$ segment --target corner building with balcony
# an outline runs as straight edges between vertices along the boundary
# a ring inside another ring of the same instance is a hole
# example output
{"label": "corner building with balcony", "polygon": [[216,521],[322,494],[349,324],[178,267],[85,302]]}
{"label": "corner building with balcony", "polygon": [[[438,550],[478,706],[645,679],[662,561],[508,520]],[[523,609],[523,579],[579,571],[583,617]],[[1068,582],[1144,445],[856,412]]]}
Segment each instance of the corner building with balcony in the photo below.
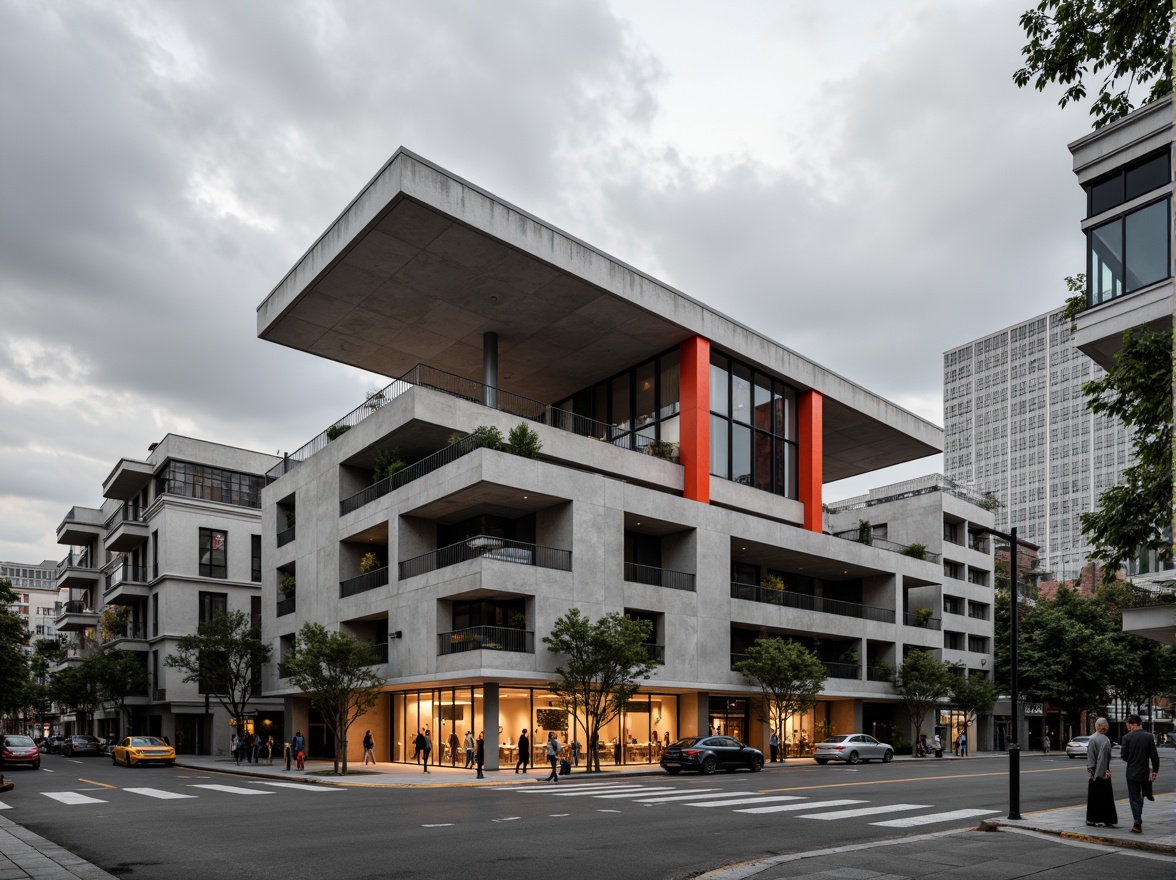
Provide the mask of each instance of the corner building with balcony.
{"label": "corner building with balcony", "polygon": [[[769,731],[753,709],[756,692],[731,666],[761,633],[793,637],[817,651],[829,674],[820,704],[784,734],[813,741],[823,730],[888,732],[896,714],[891,686],[869,667],[897,663],[910,645],[942,655],[942,563],[825,533],[822,484],[933,454],[943,448],[940,428],[403,149],[397,152],[259,306],[259,337],[388,376],[392,382],[275,467],[263,492],[263,634],[281,661],[306,621],[349,632],[375,646],[387,691],[356,727],[374,731],[380,760],[409,761],[416,731],[430,728],[437,759],[450,764],[449,742],[485,732],[488,768],[511,764],[524,727],[539,748],[552,729],[566,742],[587,737],[547,689],[559,660],[541,642],[555,620],[575,606],[591,618],[617,611],[653,622],[651,652],[664,661],[601,740],[602,761],[657,761],[658,742],[714,728],[763,747]],[[330,733],[283,676],[280,662],[267,670],[266,694],[285,696],[288,724],[307,733],[310,754],[330,755]],[[524,421],[543,443],[538,460],[480,447],[466,436],[482,425],[508,431]],[[375,471],[393,449],[407,466],[389,477]],[[936,626],[917,626],[913,611],[933,601]],[[784,583],[784,591],[760,586],[771,574]],[[356,734],[348,745],[356,760],[362,751]]]}
{"label": "corner building with balcony", "polygon": [[[112,740],[132,733],[167,736],[179,754],[227,755],[233,730],[228,712],[197,683],[182,681],[183,673],[164,664],[180,637],[195,633],[200,624],[222,611],[243,611],[259,622],[261,611],[261,488],[277,457],[171,434],[151,446],[146,460],[120,459],[103,482],[101,508],[72,507],[57,528],[58,543],[70,546],[69,552],[57,567],[57,585],[61,592],[55,624],[67,650],[63,666],[79,665],[96,645],[103,643],[135,653],[147,671],[148,689],[126,696],[126,714],[108,705],[88,720],[69,713],[62,718],[65,733],[90,733]],[[257,698],[249,705],[246,724],[283,738],[281,700]]]}

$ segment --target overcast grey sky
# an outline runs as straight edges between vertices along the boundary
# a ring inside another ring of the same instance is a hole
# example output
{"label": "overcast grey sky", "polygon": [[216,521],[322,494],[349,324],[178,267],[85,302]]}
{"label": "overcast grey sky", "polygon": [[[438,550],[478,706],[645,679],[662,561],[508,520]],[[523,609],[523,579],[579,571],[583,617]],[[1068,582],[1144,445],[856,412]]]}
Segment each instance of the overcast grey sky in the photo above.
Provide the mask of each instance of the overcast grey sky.
{"label": "overcast grey sky", "polygon": [[[1057,109],[1057,93],[1017,90],[1010,81],[1025,40],[1016,20],[1033,0],[807,0],[768,2],[473,0],[469,2],[67,2],[8,0],[0,10],[0,424],[0,559],[34,562],[64,556],[54,531],[71,505],[99,506],[102,480],[120,457],[142,458],[149,443],[175,432],[267,452],[295,449],[386,380],[255,339],[255,307],[399,145],[773,337],[808,357],[941,425],[942,351],[1062,303],[1063,277],[1083,269],[1082,202],[1065,145],[1090,130],[1085,108]],[[825,492],[833,498],[942,467],[934,458]]]}

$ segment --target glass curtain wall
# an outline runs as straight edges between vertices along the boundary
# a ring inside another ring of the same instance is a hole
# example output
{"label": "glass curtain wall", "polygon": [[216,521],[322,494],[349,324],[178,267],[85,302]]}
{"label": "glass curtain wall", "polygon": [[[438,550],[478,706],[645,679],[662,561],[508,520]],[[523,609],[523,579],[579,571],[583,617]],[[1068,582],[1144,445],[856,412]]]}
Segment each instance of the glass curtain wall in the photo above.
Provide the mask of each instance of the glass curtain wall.
{"label": "glass curtain wall", "polygon": [[393,709],[391,725],[392,761],[421,763],[415,744],[418,733],[427,731],[433,743],[431,762],[453,766],[464,764],[463,742],[466,732],[470,730],[475,738],[484,730],[482,715],[482,689],[466,687],[453,689],[432,690],[392,694]]}

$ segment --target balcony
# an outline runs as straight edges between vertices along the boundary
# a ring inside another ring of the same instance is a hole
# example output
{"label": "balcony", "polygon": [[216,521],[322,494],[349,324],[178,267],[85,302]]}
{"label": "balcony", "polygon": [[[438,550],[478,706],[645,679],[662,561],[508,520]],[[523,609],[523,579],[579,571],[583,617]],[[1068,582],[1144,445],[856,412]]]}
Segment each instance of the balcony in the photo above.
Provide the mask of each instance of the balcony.
{"label": "balcony", "polygon": [[[941,564],[941,555],[920,548],[920,545],[904,545],[883,539],[874,538],[866,545],[923,560],[937,564]],[[858,543],[866,543],[859,540],[859,529],[853,529],[840,532],[833,533],[833,537]]]}
{"label": "balcony", "polygon": [[572,553],[569,551],[495,537],[480,535],[399,563],[398,578],[402,580],[475,559],[481,558],[564,571],[572,571]]}
{"label": "balcony", "polygon": [[130,605],[145,601],[151,595],[148,585],[148,569],[144,566],[124,564],[117,567],[105,575],[105,588],[103,597],[106,604],[117,605]]}
{"label": "balcony", "polygon": [[89,553],[78,553],[72,552],[57,564],[57,588],[61,589],[78,590],[86,590],[97,587],[102,578],[101,572],[94,565]]}
{"label": "balcony", "polygon": [[665,657],[665,646],[648,642],[645,646],[649,660],[664,663]]}
{"label": "balcony", "polygon": [[108,638],[107,643],[121,650],[136,651],[144,651],[148,649],[146,628],[144,623],[127,623],[125,630]]}
{"label": "balcony", "polygon": [[276,547],[281,547],[294,541],[296,537],[296,525],[293,525],[288,528],[277,533],[276,542]]}
{"label": "balcony", "polygon": [[624,581],[692,592],[696,590],[694,574],[625,562],[624,567]]}
{"label": "balcony", "polygon": [[644,454],[648,452],[650,439],[546,404],[542,402],[496,388],[419,363],[339,420],[295,452],[288,455],[265,475],[270,483],[326,447],[329,441],[328,430],[336,436],[339,428],[349,429],[373,414],[389,402],[414,387],[426,388],[565,431],[604,441],[620,448]]}
{"label": "balcony", "polygon": [[146,462],[126,459],[121,459],[103,482],[103,497],[125,501],[135,497],[145,487],[149,484],[153,476],[153,466]]}
{"label": "balcony", "polygon": [[57,543],[74,546],[88,546],[105,535],[104,520],[100,510],[75,506],[66,515],[57,528]]}
{"label": "balcony", "polygon": [[894,624],[896,620],[896,614],[894,610],[804,594],[749,584],[731,583],[731,598],[793,608]]}
{"label": "balcony", "polygon": [[937,631],[942,629],[942,623],[941,619],[932,617],[922,620],[915,614],[903,613],[902,618],[902,623],[906,626],[933,630]]}
{"label": "balcony", "polygon": [[141,510],[136,507],[124,504],[117,509],[105,522],[106,532],[105,549],[110,552],[128,552],[145,543],[149,536],[149,527],[143,519]]}
{"label": "balcony", "polygon": [[383,567],[340,582],[340,598],[344,598],[385,586],[389,583],[389,567]]}
{"label": "balcony", "polygon": [[478,626],[439,634],[438,639],[438,655],[440,656],[476,650],[491,650],[534,654],[534,631],[500,627]]}
{"label": "balcony", "polygon": [[381,665],[389,662],[389,646],[387,642],[368,645],[377,658],[377,663],[372,665]]}
{"label": "balcony", "polygon": [[822,661],[824,667],[828,678],[848,680],[860,680],[860,673],[861,669],[860,665],[851,663]]}
{"label": "balcony", "polygon": [[446,465],[481,447],[476,438],[471,434],[424,458],[404,468],[399,472],[372,485],[340,502],[340,516],[353,512],[373,501]]}
{"label": "balcony", "polygon": [[72,599],[68,601],[55,603],[55,626],[59,632],[80,632],[96,626],[100,614],[84,599]]}
{"label": "balcony", "polygon": [[291,596],[277,601],[275,617],[280,617],[292,614],[296,611],[296,596]]}
{"label": "balcony", "polygon": [[867,680],[878,682],[893,682],[893,670],[888,666],[867,666]]}

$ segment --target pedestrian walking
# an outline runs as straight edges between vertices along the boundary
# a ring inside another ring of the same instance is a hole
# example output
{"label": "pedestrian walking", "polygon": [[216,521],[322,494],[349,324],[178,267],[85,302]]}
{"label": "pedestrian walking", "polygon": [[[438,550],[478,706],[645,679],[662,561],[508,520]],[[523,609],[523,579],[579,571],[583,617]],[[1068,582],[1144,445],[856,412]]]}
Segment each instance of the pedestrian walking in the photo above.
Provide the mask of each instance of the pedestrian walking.
{"label": "pedestrian walking", "polygon": [[374,765],[377,763],[374,754],[374,739],[369,728],[365,733],[363,740],[364,755],[363,760],[363,766],[367,765],[369,761]]}
{"label": "pedestrian walking", "polygon": [[238,736],[235,743],[236,751],[236,764],[240,765],[245,757],[245,751],[246,741],[244,737]]}
{"label": "pedestrian walking", "polygon": [[578,739],[573,739],[571,746],[572,761],[574,766],[579,766],[579,760],[582,746]]}
{"label": "pedestrian walking", "polygon": [[262,740],[259,734],[250,734],[250,762],[255,765],[259,764],[260,752]]}
{"label": "pedestrian walking", "polygon": [[1051,747],[1051,740],[1050,736],[1048,732],[1046,732],[1043,738],[1043,752],[1047,757],[1050,753]]}
{"label": "pedestrian walking", "polygon": [[238,750],[238,738],[235,733],[231,735],[230,750],[230,754],[234,756],[238,766],[240,763],[240,754]]}
{"label": "pedestrian walking", "polygon": [[1125,719],[1128,732],[1120,743],[1121,757],[1126,763],[1126,779],[1130,806],[1133,822],[1131,833],[1142,833],[1142,812],[1144,799],[1154,800],[1152,786],[1157,776],[1160,765],[1160,761],[1154,736],[1142,729],[1142,719],[1138,714],[1132,714]]}
{"label": "pedestrian walking", "polygon": [[967,757],[967,745],[968,739],[965,731],[961,731],[958,737],[958,756],[963,757]]}
{"label": "pedestrian walking", "polygon": [[558,782],[558,770],[559,754],[561,750],[561,746],[554,732],[549,732],[546,748],[546,755],[551,767],[551,772],[545,781]]}
{"label": "pedestrian walking", "polygon": [[429,729],[427,728],[418,734],[415,744],[417,754],[419,759],[423,760],[424,767],[423,772],[428,774],[428,762],[432,747],[432,743]]}
{"label": "pedestrian walking", "polygon": [[1105,732],[1110,728],[1106,718],[1099,717],[1095,723],[1095,734],[1091,736],[1087,744],[1088,796],[1086,822],[1087,826],[1097,826],[1116,827],[1118,821],[1109,764],[1112,745]]}
{"label": "pedestrian walking", "polygon": [[467,731],[464,738],[465,763],[463,768],[468,769],[473,765],[474,759],[475,741],[471,731]]}
{"label": "pedestrian walking", "polygon": [[293,752],[296,763],[296,769],[301,770],[305,770],[304,758],[305,760],[305,741],[300,731],[297,731],[291,743],[291,748]]}
{"label": "pedestrian walking", "polygon": [[772,730],[769,740],[770,756],[770,762],[774,763],[778,762],[779,746],[779,739],[775,730]]}
{"label": "pedestrian walking", "polygon": [[272,758],[273,754],[274,739],[272,734],[267,736],[266,743],[268,764],[271,765],[273,764]]}
{"label": "pedestrian walking", "polygon": [[936,758],[941,758],[943,753],[943,746],[941,737],[938,733],[934,734],[932,743],[934,752]]}
{"label": "pedestrian walking", "polygon": [[484,779],[483,770],[485,759],[485,748],[484,733],[480,731],[476,741],[475,751],[476,771],[477,769],[476,779]]}
{"label": "pedestrian walking", "polygon": [[530,761],[530,742],[527,729],[523,729],[518,742],[518,759],[516,763],[515,773],[518,773],[521,765],[523,774],[527,772],[527,768]]}
{"label": "pedestrian walking", "polygon": [[456,766],[456,759],[460,746],[460,742],[455,730],[452,729],[448,740],[448,744],[451,761],[451,766]]}

